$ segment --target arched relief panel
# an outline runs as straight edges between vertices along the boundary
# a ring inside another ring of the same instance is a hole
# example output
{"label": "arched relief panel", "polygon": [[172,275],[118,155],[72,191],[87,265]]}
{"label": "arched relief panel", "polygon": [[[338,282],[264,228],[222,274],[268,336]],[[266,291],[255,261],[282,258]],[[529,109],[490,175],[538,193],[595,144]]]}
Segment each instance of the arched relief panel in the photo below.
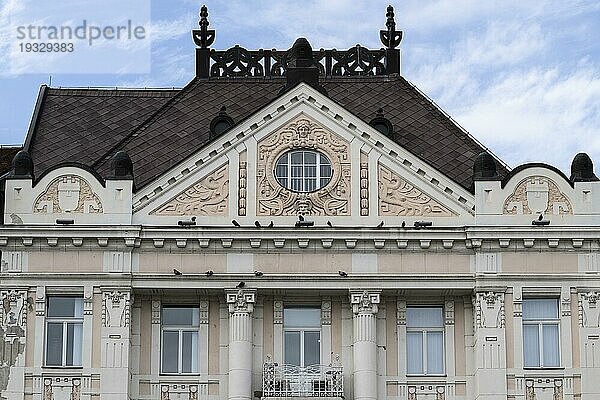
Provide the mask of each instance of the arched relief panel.
{"label": "arched relief panel", "polygon": [[49,172],[38,181],[34,183],[31,179],[6,179],[6,190],[5,219],[7,224],[55,224],[57,219],[73,220],[73,223],[104,224],[131,224],[131,214],[133,181],[129,179],[121,180],[108,180],[104,181],[83,168],[76,166],[61,166]]}
{"label": "arched relief panel", "polygon": [[[300,214],[326,216],[351,216],[351,170],[350,143],[302,114],[281,128],[258,142],[257,161],[257,198],[256,213],[260,216],[284,216]],[[305,193],[296,192],[283,187],[278,183],[274,174],[275,165],[280,156],[293,149],[305,149],[319,151],[329,158],[332,168],[332,177],[328,184],[322,188],[313,192]]]}
{"label": "arched relief panel", "polygon": [[541,213],[558,215],[563,214],[573,214],[573,208],[570,201],[564,193],[562,193],[555,181],[545,176],[528,176],[520,181],[516,186],[511,194],[506,198],[503,208],[503,214],[510,214],[514,215],[525,214],[537,214]]}
{"label": "arched relief panel", "polygon": [[458,215],[447,207],[426,193],[421,189],[409,182],[386,166],[378,164],[378,175],[379,189],[378,193],[379,211],[379,216],[417,216],[440,217],[452,217]]}
{"label": "arched relief panel", "polygon": [[33,205],[33,213],[59,214],[60,213],[82,213],[101,214],[104,212],[101,199],[94,191],[88,181],[84,178],[75,174],[65,174],[55,178],[47,185],[45,189],[36,199]]}
{"label": "arched relief panel", "polygon": [[179,193],[150,212],[150,215],[165,216],[227,216],[229,211],[228,209],[229,199],[229,165],[226,163],[221,165],[195,182]]}
{"label": "arched relief panel", "polygon": [[572,186],[565,176],[550,167],[536,165],[530,166],[517,167],[518,171],[507,181],[475,181],[475,187],[477,224],[496,224],[531,225],[533,220],[542,214],[544,219],[549,220],[551,225],[562,224],[597,225],[600,221],[600,182],[575,182]]}

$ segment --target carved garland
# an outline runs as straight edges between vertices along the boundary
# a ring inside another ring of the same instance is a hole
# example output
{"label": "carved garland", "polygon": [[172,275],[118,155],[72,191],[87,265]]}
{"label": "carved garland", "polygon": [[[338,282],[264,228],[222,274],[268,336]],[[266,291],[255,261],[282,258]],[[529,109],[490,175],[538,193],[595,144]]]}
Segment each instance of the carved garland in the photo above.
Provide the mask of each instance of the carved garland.
{"label": "carved garland", "polygon": [[187,188],[182,192],[150,213],[152,215],[170,216],[199,215],[227,215],[228,211],[229,177],[229,173],[228,164],[224,164],[192,185]]}
{"label": "carved garland", "polygon": [[[351,173],[349,145],[336,135],[326,130],[319,125],[305,118],[299,118],[282,129],[261,141],[258,148],[257,181],[257,215],[272,215],[276,216],[304,214],[311,215],[350,215]],[[308,149],[320,151],[328,157],[332,164],[333,175],[331,181],[324,187],[314,192],[308,193],[299,193],[291,191],[281,186],[276,180],[274,173],[274,165],[282,154],[293,149]]]}
{"label": "carved garland", "polygon": [[79,213],[103,213],[103,208],[102,203],[99,197],[92,189],[89,183],[81,177],[76,175],[61,175],[50,182],[45,191],[40,194],[34,202],[33,213],[60,213],[64,212]]}
{"label": "carved garland", "polygon": [[382,165],[379,165],[379,215],[384,216],[432,216],[449,217],[456,214],[438,202],[418,188],[408,182],[398,175]]}

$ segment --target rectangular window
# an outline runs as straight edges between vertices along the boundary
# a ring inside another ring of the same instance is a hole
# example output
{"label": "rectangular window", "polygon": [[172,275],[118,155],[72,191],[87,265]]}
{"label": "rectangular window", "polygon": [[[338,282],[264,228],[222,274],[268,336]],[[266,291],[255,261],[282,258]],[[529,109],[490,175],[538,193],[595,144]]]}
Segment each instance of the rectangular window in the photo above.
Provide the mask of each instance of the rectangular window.
{"label": "rectangular window", "polygon": [[199,307],[170,307],[166,306],[162,308],[162,321],[161,372],[165,374],[193,374],[198,373],[198,342],[199,320]]}
{"label": "rectangular window", "polygon": [[407,307],[407,373],[411,375],[442,375],[444,372],[444,325],[442,307]]}
{"label": "rectangular window", "polygon": [[559,339],[560,335],[559,326],[560,321],[559,316],[558,299],[551,299],[534,298],[530,299],[524,299],[522,304],[523,334],[524,367],[528,368],[554,368],[560,366],[560,346]]}
{"label": "rectangular window", "polygon": [[48,297],[46,325],[46,350],[45,365],[53,367],[82,367],[82,344],[83,322],[83,298],[79,297],[55,296]]}
{"label": "rectangular window", "polygon": [[321,312],[320,308],[312,307],[303,307],[297,306],[284,308],[284,363],[286,364],[304,367],[320,364]]}

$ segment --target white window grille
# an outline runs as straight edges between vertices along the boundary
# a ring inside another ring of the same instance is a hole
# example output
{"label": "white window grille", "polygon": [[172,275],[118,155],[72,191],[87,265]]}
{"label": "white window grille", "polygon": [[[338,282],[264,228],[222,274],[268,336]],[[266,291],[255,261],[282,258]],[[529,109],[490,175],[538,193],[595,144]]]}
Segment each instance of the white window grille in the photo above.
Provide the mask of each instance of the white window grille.
{"label": "white window grille", "polygon": [[312,192],[322,188],[328,184],[332,176],[332,168],[330,160],[324,155],[318,152],[311,150],[293,150],[282,155],[278,160],[275,167],[275,176],[278,182],[284,187],[290,190],[298,192]]}
{"label": "white window grille", "polygon": [[560,340],[558,299],[534,298],[529,299],[524,299],[522,304],[523,334],[524,367],[528,368],[554,368],[560,366]]}
{"label": "white window grille", "polygon": [[407,373],[410,375],[440,375],[444,374],[444,324],[442,307],[407,307]]}
{"label": "white window grille", "polygon": [[198,374],[198,342],[199,320],[199,307],[172,307],[164,306],[161,314],[162,322],[161,349],[161,372],[164,374]]}
{"label": "white window grille", "polygon": [[48,306],[46,322],[46,338],[45,365],[53,367],[78,367],[82,366],[82,346],[83,324],[83,298],[79,297],[56,296],[52,296],[48,298]]}

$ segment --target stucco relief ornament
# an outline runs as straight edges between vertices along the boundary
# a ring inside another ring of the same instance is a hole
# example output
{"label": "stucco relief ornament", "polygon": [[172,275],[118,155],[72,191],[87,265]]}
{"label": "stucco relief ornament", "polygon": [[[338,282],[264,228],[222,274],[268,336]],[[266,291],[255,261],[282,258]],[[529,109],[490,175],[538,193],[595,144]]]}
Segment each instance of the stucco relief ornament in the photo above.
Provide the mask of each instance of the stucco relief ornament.
{"label": "stucco relief ornament", "polygon": [[[292,122],[282,129],[259,142],[258,151],[257,174],[257,215],[270,215],[277,216],[302,214],[307,215],[350,215],[351,179],[351,170],[349,144],[341,138],[306,118],[302,117]],[[303,149],[319,151],[328,157],[332,166],[332,177],[328,184],[319,190],[308,193],[298,193],[283,187],[277,181],[274,174],[274,167],[280,156],[293,149]]]}
{"label": "stucco relief ornament", "polygon": [[130,320],[130,295],[128,292],[114,291],[112,292],[104,292],[103,298],[104,297],[102,314],[103,326],[106,327],[128,327]]}
{"label": "stucco relief ornament", "polygon": [[502,293],[488,292],[484,293],[477,293],[476,306],[476,323],[478,328],[500,328],[504,326],[505,321],[503,296]]}
{"label": "stucco relief ornament", "polygon": [[226,298],[229,308],[229,312],[232,313],[242,312],[243,313],[252,313],[255,301],[255,294],[256,293],[240,289],[235,292],[228,292]]}
{"label": "stucco relief ornament", "polygon": [[228,164],[224,164],[209,174],[205,176],[150,213],[152,215],[170,216],[199,215],[227,215],[228,211],[229,183],[229,171]]}
{"label": "stucco relief ornament", "polygon": [[385,167],[379,164],[379,215],[386,216],[433,216],[448,217],[453,216],[456,214],[419,189]]}
{"label": "stucco relief ornament", "polygon": [[92,189],[90,185],[84,178],[74,175],[63,175],[56,178],[50,182],[45,191],[40,194],[34,202],[33,213],[103,213],[103,208],[102,203],[99,197]]}
{"label": "stucco relief ornament", "polygon": [[554,181],[548,178],[540,176],[532,176],[524,179],[518,183],[513,192],[505,201],[503,209],[504,214],[520,215],[523,214],[552,214],[556,215],[563,214],[573,214],[573,209],[570,201],[560,190]]}
{"label": "stucco relief ornament", "polygon": [[592,328],[596,328],[600,327],[600,303],[599,305],[600,293],[598,292],[590,292],[586,293],[579,293],[579,325],[582,327]]}
{"label": "stucco relief ornament", "polygon": [[351,302],[353,309],[354,314],[365,313],[371,313],[376,314],[378,311],[378,305],[380,302],[380,297],[379,293],[375,293],[364,290],[362,293],[351,293]]}
{"label": "stucco relief ornament", "polygon": [[26,299],[26,292],[15,291],[14,289],[9,291],[3,291],[1,297],[0,323],[3,329],[7,331],[7,335],[11,334],[14,328],[18,327],[23,328],[25,327],[27,314],[26,312],[28,303]]}

